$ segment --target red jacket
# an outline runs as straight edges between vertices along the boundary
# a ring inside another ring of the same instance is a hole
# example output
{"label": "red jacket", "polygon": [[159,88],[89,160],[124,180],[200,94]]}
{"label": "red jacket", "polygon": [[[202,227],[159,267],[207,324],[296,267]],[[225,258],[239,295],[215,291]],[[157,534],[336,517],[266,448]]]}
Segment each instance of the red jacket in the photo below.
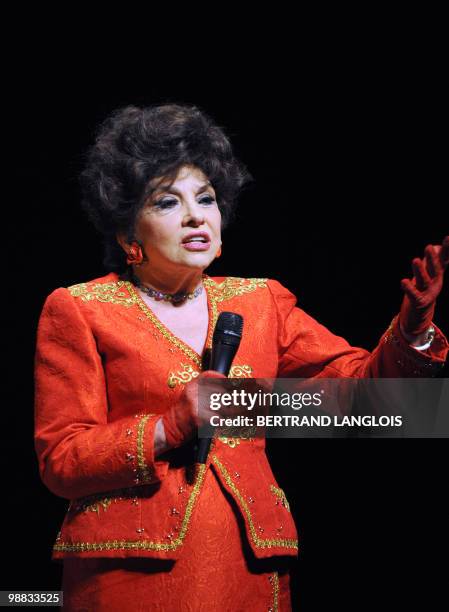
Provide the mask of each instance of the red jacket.
{"label": "red jacket", "polygon": [[[263,439],[214,439],[207,465],[192,472],[186,465],[187,449],[180,449],[155,460],[153,449],[154,426],[160,414],[176,402],[185,384],[201,372],[201,357],[166,328],[149,309],[132,284],[112,273],[88,282],[54,290],[46,299],[39,322],[35,360],[35,444],[42,481],[54,494],[72,500],[53,549],[53,558],[102,556],[111,557],[144,556],[175,559],[181,555],[185,538],[196,537],[190,528],[196,502],[201,493],[205,470],[212,469],[241,511],[250,545],[256,557],[298,554],[297,533],[284,492],[278,486],[266,458]],[[386,377],[433,376],[445,362],[449,346],[445,337],[438,328],[431,349],[421,352],[409,346],[399,333],[396,316],[373,352],[351,346],[296,306],[296,297],[276,280],[228,277],[203,277],[208,296],[209,326],[206,347],[211,347],[214,326],[221,309],[242,313],[246,326],[230,377]]]}

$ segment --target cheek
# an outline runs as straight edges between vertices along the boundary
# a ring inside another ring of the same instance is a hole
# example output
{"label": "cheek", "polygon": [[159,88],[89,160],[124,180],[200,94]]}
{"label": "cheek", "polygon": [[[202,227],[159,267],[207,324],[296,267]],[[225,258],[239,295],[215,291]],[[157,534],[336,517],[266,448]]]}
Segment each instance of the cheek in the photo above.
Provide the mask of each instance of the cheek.
{"label": "cheek", "polygon": [[221,214],[218,208],[213,212],[213,213],[210,218],[210,221],[212,226],[215,230],[217,234],[219,234],[221,229]]}
{"label": "cheek", "polygon": [[145,227],[142,228],[143,232],[144,240],[155,245],[163,245],[169,242],[173,239],[174,232],[170,225],[171,224],[166,222],[168,221],[162,222],[158,220],[150,223],[146,223]]}

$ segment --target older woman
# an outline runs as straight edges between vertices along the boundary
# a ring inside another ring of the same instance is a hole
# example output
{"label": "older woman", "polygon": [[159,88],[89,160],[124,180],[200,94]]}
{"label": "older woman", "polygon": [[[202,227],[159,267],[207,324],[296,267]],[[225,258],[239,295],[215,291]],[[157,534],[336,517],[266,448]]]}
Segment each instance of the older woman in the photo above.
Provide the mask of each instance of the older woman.
{"label": "older woman", "polygon": [[373,353],[350,345],[296,306],[296,297],[276,280],[263,278],[211,277],[204,272],[221,251],[221,232],[230,220],[239,192],[251,177],[235,156],[222,129],[197,107],[169,104],[144,108],[128,107],[115,111],[100,127],[81,177],[84,207],[104,239],[107,275],[53,291],[46,299],[39,322],[35,366],[36,391],[35,440],[41,478],[50,491],[71,501],[53,549],[53,559],[62,560],[65,610],[244,610],[290,610],[288,562],[298,551],[297,533],[286,497],[270,470],[262,439],[214,437],[206,464],[196,465],[194,439],[203,415],[198,413],[198,384],[204,378],[225,377],[208,369],[213,330],[220,311],[229,310],[243,314],[246,326],[229,375],[233,377],[393,377],[434,375],[445,362],[449,344],[431,318],[449,259],[449,237],[440,245],[426,247],[425,259],[413,261],[414,278],[403,280],[404,298],[401,311],[392,321]]}

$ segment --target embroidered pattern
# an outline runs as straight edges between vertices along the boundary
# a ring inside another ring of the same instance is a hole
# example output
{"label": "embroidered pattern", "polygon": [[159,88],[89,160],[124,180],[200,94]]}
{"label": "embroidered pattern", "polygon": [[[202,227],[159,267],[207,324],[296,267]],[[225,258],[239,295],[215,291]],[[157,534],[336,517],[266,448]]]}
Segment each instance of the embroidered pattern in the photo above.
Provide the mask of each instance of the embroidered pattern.
{"label": "embroidered pattern", "polygon": [[70,293],[74,297],[79,297],[85,302],[95,300],[106,303],[112,303],[130,307],[135,304],[135,299],[131,294],[131,297],[127,296],[127,293],[121,289],[126,286],[126,281],[115,281],[117,282],[105,283],[95,283],[94,285],[90,285],[90,283],[80,283],[67,287]]}
{"label": "embroidered pattern", "polygon": [[90,511],[99,514],[100,507],[102,507],[105,512],[109,506],[112,502],[112,498],[105,497],[103,498],[97,502],[89,505],[85,505],[82,509],[86,512]]}
{"label": "embroidered pattern", "polygon": [[[105,496],[104,493],[91,495],[75,500],[71,501],[68,509],[68,513],[90,512],[94,512],[99,515],[100,508],[106,511],[114,500],[114,504],[119,500],[124,499],[126,496],[127,489],[114,491],[115,495]],[[123,492],[124,497],[118,494]],[[58,538],[60,540],[60,533]]]}
{"label": "embroidered pattern", "polygon": [[230,370],[229,373],[228,377],[231,378],[250,378],[252,373],[253,369],[250,365],[233,365]]}
{"label": "embroidered pattern", "polygon": [[174,388],[178,384],[185,384],[195,378],[199,376],[199,372],[190,365],[182,363],[181,365],[184,370],[176,372],[171,372],[168,378],[167,384],[170,388]]}
{"label": "embroidered pattern", "polygon": [[109,550],[154,550],[163,551],[174,550],[182,544],[188,530],[190,520],[194,505],[197,498],[203,482],[206,469],[206,465],[202,464],[198,466],[195,483],[189,497],[179,533],[177,537],[168,543],[164,542],[157,542],[142,540],[135,541],[117,540],[96,543],[80,542],[70,543],[57,541],[52,548],[56,552],[85,552]]}
{"label": "embroidered pattern", "polygon": [[[189,382],[193,379],[199,376],[199,371],[195,370],[192,366],[182,363],[182,371],[175,372],[171,372],[168,378],[167,383],[170,388],[174,388],[178,384],[185,384]],[[246,378],[250,377],[253,370],[250,365],[233,365],[230,370],[228,377],[231,378]]]}
{"label": "embroidered pattern", "polygon": [[147,484],[151,482],[151,472],[145,461],[144,444],[144,438],[145,426],[149,418],[155,415],[148,414],[139,420],[137,431],[137,455],[139,474],[139,479],[143,484]]}
{"label": "embroidered pattern", "polygon": [[236,445],[239,445],[241,440],[253,441],[255,435],[257,431],[256,427],[223,427],[219,429],[219,433],[224,434],[219,436],[218,439],[231,448],[235,448]]}
{"label": "embroidered pattern", "polygon": [[278,612],[279,608],[279,579],[278,572],[274,572],[273,574],[269,576],[269,580],[272,586],[273,592],[273,601],[272,606],[268,610],[268,612]]}
{"label": "embroidered pattern", "polygon": [[274,486],[276,485],[271,485],[270,488],[271,492],[276,496],[281,504],[285,507],[288,512],[290,512],[290,506],[285,494],[285,492],[281,488]]}
{"label": "embroidered pattern", "polygon": [[224,477],[225,481],[233,492],[247,518],[252,539],[256,547],[261,548],[268,548],[277,547],[298,549],[298,539],[286,539],[282,538],[272,539],[263,539],[258,536],[254,523],[251,512],[245,499],[232,480],[228,472],[216,455],[213,455],[213,462]]}
{"label": "embroidered pattern", "polygon": [[204,285],[210,288],[217,302],[219,302],[254,291],[258,288],[267,288],[267,278],[250,278],[234,277],[230,276],[220,283],[218,283],[211,278],[207,276],[203,281]]}

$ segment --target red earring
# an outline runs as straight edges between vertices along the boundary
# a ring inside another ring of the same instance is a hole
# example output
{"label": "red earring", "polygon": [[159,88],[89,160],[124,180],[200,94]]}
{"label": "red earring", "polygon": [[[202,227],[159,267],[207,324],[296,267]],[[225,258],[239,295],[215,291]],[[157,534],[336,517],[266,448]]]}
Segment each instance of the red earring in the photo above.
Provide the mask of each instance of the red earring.
{"label": "red earring", "polygon": [[216,258],[219,258],[221,256],[222,250],[221,246],[220,245],[218,252],[217,250]]}
{"label": "red earring", "polygon": [[141,264],[143,260],[143,256],[141,247],[136,243],[133,243],[128,253],[127,254],[127,264],[129,265],[133,264],[135,265],[139,265]]}

